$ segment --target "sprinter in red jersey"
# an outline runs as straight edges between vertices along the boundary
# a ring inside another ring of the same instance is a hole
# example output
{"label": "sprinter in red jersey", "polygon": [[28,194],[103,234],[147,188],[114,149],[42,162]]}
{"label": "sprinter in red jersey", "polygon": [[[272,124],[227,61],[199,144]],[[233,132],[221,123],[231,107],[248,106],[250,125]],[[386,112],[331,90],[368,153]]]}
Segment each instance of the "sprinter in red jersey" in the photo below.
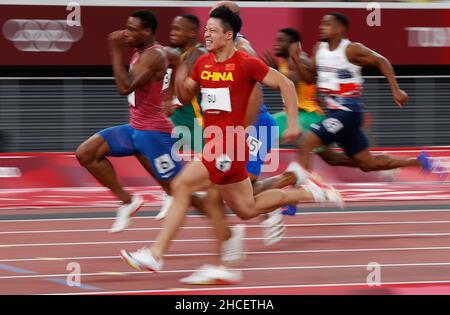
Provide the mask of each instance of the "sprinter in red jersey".
{"label": "sprinter in red jersey", "polygon": [[[241,18],[223,5],[212,11],[205,30],[205,38],[206,48],[210,53],[197,59],[190,78],[186,67],[181,67],[176,73],[176,95],[183,103],[188,101],[198,93],[202,93],[202,106],[204,113],[205,133],[210,126],[215,132],[214,138],[205,134],[205,147],[201,160],[190,162],[172,182],[173,201],[163,225],[163,229],[151,248],[144,248],[134,252],[121,251],[121,255],[129,265],[137,269],[146,269],[150,271],[160,271],[163,266],[162,257],[166,252],[171,241],[182,224],[189,206],[190,194],[200,190],[206,190],[208,194],[219,191],[217,203],[222,198],[239,217],[246,220],[272,211],[285,204],[296,203],[301,200],[329,201],[340,202],[340,195],[332,189],[318,185],[311,180],[302,188],[295,188],[286,190],[276,189],[268,190],[254,197],[251,183],[245,168],[247,148],[245,142],[240,140],[241,132],[231,132],[231,128],[244,128],[246,114],[250,93],[257,81],[271,87],[280,90],[286,103],[288,118],[288,126],[282,138],[289,141],[296,139],[299,134],[299,128],[297,124],[297,102],[295,88],[290,80],[258,59],[236,50],[234,40],[242,24]],[[236,271],[227,270],[220,266],[206,266],[191,278],[181,280],[188,283],[211,283],[207,280],[219,279],[223,282],[232,283],[240,280],[240,274]],[[235,146],[235,142],[244,144]],[[210,150],[206,147],[210,143]]]}

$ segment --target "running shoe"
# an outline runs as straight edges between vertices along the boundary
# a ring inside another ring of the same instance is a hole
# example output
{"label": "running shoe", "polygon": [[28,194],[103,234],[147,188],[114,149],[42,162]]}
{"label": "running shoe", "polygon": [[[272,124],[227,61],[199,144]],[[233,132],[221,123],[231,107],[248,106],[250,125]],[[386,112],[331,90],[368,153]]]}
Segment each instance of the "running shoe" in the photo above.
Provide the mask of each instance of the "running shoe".
{"label": "running shoe", "polygon": [[320,203],[329,202],[333,203],[340,208],[344,208],[344,202],[342,197],[340,193],[330,185],[326,184],[319,179],[321,178],[315,177],[310,177],[306,184],[302,186],[306,190],[310,192],[313,196],[315,201]]}
{"label": "running shoe", "polygon": [[267,246],[273,245],[281,240],[285,233],[286,229],[281,211],[281,209],[278,209],[268,214],[268,218],[262,222],[263,240],[264,244]]}
{"label": "running shoe", "polygon": [[179,280],[182,284],[199,285],[227,285],[236,284],[242,281],[242,275],[241,271],[237,270],[233,270],[228,268],[224,266],[216,266],[207,264],[202,266],[190,275],[186,277]]}
{"label": "running shoe", "polygon": [[152,272],[157,272],[161,270],[163,266],[163,260],[156,261],[150,249],[144,247],[134,252],[129,252],[125,250],[121,250],[120,253],[121,256],[126,263],[135,269],[142,271],[142,270],[146,270]]}
{"label": "running shoe", "polygon": [[222,243],[222,247],[221,258],[224,263],[231,264],[235,264],[243,261],[245,257],[244,246],[245,231],[246,227],[244,224],[238,224],[230,227],[231,233],[231,237],[227,240]]}
{"label": "running shoe", "polygon": [[160,211],[159,212],[155,217],[155,220],[160,220],[164,219],[167,215],[170,207],[172,205],[173,197],[168,195],[165,195],[163,204]]}
{"label": "running shoe", "polygon": [[111,227],[108,232],[111,233],[116,233],[121,232],[129,226],[131,222],[131,217],[136,214],[139,209],[143,206],[144,201],[142,197],[138,195],[133,195],[129,204],[125,204],[118,208],[115,221]]}

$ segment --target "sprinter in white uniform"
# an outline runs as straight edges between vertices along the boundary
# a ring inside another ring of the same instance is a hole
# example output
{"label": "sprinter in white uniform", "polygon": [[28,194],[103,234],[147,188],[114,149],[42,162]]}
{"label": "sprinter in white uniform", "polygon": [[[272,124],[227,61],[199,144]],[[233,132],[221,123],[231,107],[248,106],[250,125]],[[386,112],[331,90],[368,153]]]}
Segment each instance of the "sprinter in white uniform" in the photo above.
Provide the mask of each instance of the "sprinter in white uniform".
{"label": "sprinter in white uniform", "polygon": [[328,114],[320,125],[312,125],[311,131],[304,137],[299,146],[299,161],[301,165],[295,163],[297,167],[290,166],[291,171],[295,168],[299,183],[309,174],[303,168],[310,170],[310,153],[313,149],[336,142],[361,170],[366,171],[386,170],[412,166],[420,166],[427,171],[431,171],[432,165],[428,155],[423,151],[417,158],[403,159],[382,155],[372,155],[369,150],[368,140],[361,128],[364,116],[364,111],[361,103],[362,87],[361,66],[376,66],[389,82],[395,103],[400,107],[404,106],[408,99],[408,94],[399,88],[391,63],[384,57],[361,44],[352,42],[346,38],[349,22],[345,15],[338,13],[328,13],[323,17],[319,27],[320,41],[315,45],[309,65],[305,65],[300,59],[301,46],[298,42],[290,46],[290,56],[293,60],[300,75],[311,83],[316,82],[319,96],[328,108]]}

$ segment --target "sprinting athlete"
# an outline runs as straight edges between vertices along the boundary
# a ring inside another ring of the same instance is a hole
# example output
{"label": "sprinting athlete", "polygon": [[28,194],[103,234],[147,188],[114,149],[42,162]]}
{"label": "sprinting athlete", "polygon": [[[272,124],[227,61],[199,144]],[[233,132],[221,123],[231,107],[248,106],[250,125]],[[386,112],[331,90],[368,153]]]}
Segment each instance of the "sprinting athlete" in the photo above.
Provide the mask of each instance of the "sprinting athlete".
{"label": "sprinting athlete", "polygon": [[310,170],[310,153],[313,149],[336,142],[361,170],[366,171],[386,170],[412,166],[420,166],[429,171],[432,167],[432,163],[426,153],[420,154],[418,158],[404,159],[383,155],[374,155],[370,153],[368,141],[361,127],[364,115],[364,111],[361,103],[362,85],[361,66],[376,66],[386,78],[390,84],[394,101],[400,107],[405,106],[409,96],[398,85],[394,72],[390,63],[386,58],[359,43],[351,42],[347,37],[349,22],[345,15],[338,13],[329,13],[323,16],[319,29],[320,41],[315,45],[309,66],[300,60],[301,46],[298,42],[290,46],[290,55],[299,73],[306,81],[311,83],[316,82],[319,94],[330,111],[321,123],[313,127],[302,140],[299,146],[299,163],[293,169],[301,182],[301,177],[308,176],[304,169]]}
{"label": "sprinting athlete", "polygon": [[[246,167],[253,185],[255,195],[270,188],[280,188],[295,184],[297,178],[291,172],[262,180],[258,179],[267,156],[277,140],[277,132],[276,123],[268,111],[262,99],[262,92],[258,83],[251,94],[250,100],[261,104],[257,113],[247,112],[247,123],[255,127],[250,129],[247,140],[250,155]],[[171,25],[170,38],[171,45],[177,47],[181,53],[181,61],[192,65],[205,51],[197,41],[199,21],[194,15],[182,15],[174,18]],[[199,138],[199,133],[197,129],[201,129],[203,120],[202,111],[199,105],[202,96],[198,95],[188,104],[177,106],[171,119],[184,138],[191,139],[190,147],[197,152],[201,143],[200,152],[203,147],[203,143]],[[272,213],[271,221],[278,221],[279,225],[271,225],[273,228],[263,228],[263,234],[266,244],[272,244],[280,240],[284,232],[281,213]],[[245,52],[252,56],[257,56],[250,43],[240,32],[234,40],[235,45],[238,50]],[[161,219],[165,217],[172,201],[171,197],[167,196],[164,204],[156,218]],[[234,13],[239,14],[240,8],[235,3],[228,1],[221,1],[213,9],[224,4]],[[262,225],[268,227],[265,221]],[[173,98],[179,103],[179,99]],[[272,237],[278,234],[278,238]],[[182,130],[187,131],[183,134]]]}
{"label": "sprinting athlete", "polygon": [[[109,45],[114,75],[119,93],[128,97],[130,116],[130,123],[105,129],[93,135],[78,147],[76,155],[81,165],[85,167],[99,182],[109,189],[122,201],[123,205],[118,209],[116,221],[109,232],[114,233],[122,231],[129,222],[125,219],[137,211],[143,205],[143,200],[139,195],[132,196],[121,186],[117,178],[113,167],[107,157],[111,156],[118,157],[134,155],[144,167],[160,184],[166,191],[170,191],[169,182],[181,169],[181,163],[172,159],[171,150],[174,141],[171,137],[172,124],[163,111],[163,105],[168,86],[168,79],[166,75],[168,64],[168,59],[161,45],[156,42],[155,35],[158,24],[155,16],[149,11],[135,11],[127,20],[126,29],[114,32],[109,35]],[[122,60],[123,54],[123,46],[126,44],[136,49],[130,61],[130,70],[128,74]]]}
{"label": "sprinting athlete", "polygon": [[[289,48],[293,43],[299,43],[301,46],[301,35],[297,30],[290,28],[283,28],[277,32],[274,46],[275,54],[279,60],[274,59],[269,53],[264,54],[264,59],[267,65],[277,68],[281,72],[292,80],[296,86],[299,104],[298,103],[299,110],[298,119],[303,134],[310,130],[311,126],[318,126],[324,118],[325,114],[317,100],[315,83],[306,83],[298,71],[290,55]],[[327,146],[323,146],[314,150],[328,165],[335,166],[358,167],[358,164],[350,158],[344,153],[340,153]],[[280,129],[280,133],[286,128],[286,113],[283,111],[273,115]],[[390,181],[394,180],[396,174],[396,170],[377,171],[377,176],[381,179]],[[310,61],[308,56],[303,50],[299,57],[304,64],[308,65]],[[295,215],[296,209],[292,204],[285,212],[291,211]],[[295,170],[295,162],[294,165],[290,165],[286,171],[287,172],[294,168]]]}
{"label": "sprinting athlete", "polygon": [[[180,104],[179,100],[175,97],[173,101],[174,108],[171,114],[170,118],[174,125],[177,133],[179,133],[184,143],[191,150],[198,153],[202,151],[203,145],[202,128],[203,122],[202,111],[200,106],[201,98],[199,94],[186,104]],[[180,53],[180,62],[185,62],[187,57],[196,58],[206,53],[202,44],[197,41],[200,23],[196,16],[188,14],[184,14],[176,17],[172,20],[169,37],[171,46],[176,48]]]}

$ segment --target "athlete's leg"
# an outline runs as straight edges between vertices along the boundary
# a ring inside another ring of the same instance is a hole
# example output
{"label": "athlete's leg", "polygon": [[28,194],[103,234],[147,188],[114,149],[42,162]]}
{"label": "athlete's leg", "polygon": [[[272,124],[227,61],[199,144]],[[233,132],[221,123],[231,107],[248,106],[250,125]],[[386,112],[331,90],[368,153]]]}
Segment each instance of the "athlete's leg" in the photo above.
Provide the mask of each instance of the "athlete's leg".
{"label": "athlete's leg", "polygon": [[[138,158],[143,166],[159,183],[168,195],[171,195],[172,201],[175,196],[172,187],[177,184],[173,182],[174,178],[182,171],[178,161],[180,156],[172,156],[177,154],[171,151],[174,140],[166,133],[152,132],[140,132],[135,139],[136,147],[146,155],[139,155]],[[225,212],[223,203],[221,201],[220,196],[217,200],[218,191],[214,193],[214,189],[210,189],[211,195],[207,194],[203,196],[196,194],[191,194],[190,199],[189,206],[193,206],[209,217],[216,232],[220,242],[226,240],[230,237],[231,232],[226,223],[221,216]],[[205,187],[215,187],[208,179],[204,181]],[[165,175],[169,179],[163,179]],[[169,206],[167,211],[171,211]]]}
{"label": "athlete's leg", "polygon": [[[224,213],[225,209],[219,195],[219,201],[215,202],[213,201],[218,199],[214,197],[218,195],[217,191],[214,193],[204,195],[194,194],[191,195],[191,200],[190,205],[191,205],[209,217],[212,221],[214,228],[218,230],[220,240],[225,240],[229,238],[231,233],[227,225],[222,222],[218,223],[213,216],[217,213]],[[148,172],[151,175],[155,178],[167,194],[173,197],[171,191],[171,184],[174,178],[163,180],[156,176],[153,170],[153,168],[149,162],[147,157],[141,154],[139,154],[136,156],[142,165]],[[205,184],[208,187],[213,184],[208,180]],[[211,197],[211,200],[207,199]]]}
{"label": "athlete's leg", "polygon": [[289,204],[294,204],[298,203],[302,201],[317,201],[312,193],[302,188],[293,188],[289,189],[273,189],[265,191],[255,197],[255,206],[259,212],[266,213],[270,212],[284,205]]}
{"label": "athlete's leg", "polygon": [[164,254],[167,250],[171,240],[172,240],[179,228],[183,224],[186,213],[191,203],[191,194],[197,191],[208,189],[210,185],[209,178],[209,174],[206,168],[201,161],[194,161],[187,164],[176,178],[172,181],[171,185],[173,200],[167,216],[163,223],[162,231],[158,236],[155,242],[150,249],[154,256],[157,260],[161,259]]}
{"label": "athlete's leg", "polygon": [[222,265],[222,244],[231,238],[231,233],[225,214],[225,208],[219,191],[215,185],[211,184],[209,189],[206,190],[206,194],[203,198],[202,196],[200,202],[200,206],[203,210],[203,213],[211,220],[211,224],[213,228],[214,238],[217,240],[216,245],[215,252],[217,255],[215,259],[215,265]]}
{"label": "athlete's leg", "polygon": [[[133,139],[136,147],[140,153],[138,159],[144,168],[156,179],[167,195],[171,195],[171,190],[170,185],[172,180],[182,170],[182,163],[181,159],[173,149],[176,141],[169,133],[156,131],[138,131]],[[165,196],[165,201],[161,210],[155,218],[161,220],[164,216],[171,198],[169,196]]]}
{"label": "athlete's leg", "polygon": [[[328,147],[319,148],[316,153],[328,164],[332,166],[336,166],[357,167],[364,171],[371,171],[392,169],[400,167],[413,166],[417,166],[421,164],[415,159],[400,159],[382,155],[373,155],[367,150],[365,150],[359,154],[350,157],[344,153],[340,153]],[[353,140],[353,147],[355,144]]]}
{"label": "athlete's leg", "polygon": [[156,241],[150,249],[155,259],[160,260],[166,252],[171,241],[184,221],[185,216],[193,198],[202,198],[197,196],[192,197],[193,193],[200,190],[207,190],[207,194],[200,200],[194,201],[211,220],[218,243],[216,248],[220,255],[222,243],[230,238],[231,234],[226,221],[224,206],[217,188],[209,180],[209,173],[201,161],[193,161],[185,166],[179,175],[173,181],[171,185],[173,200],[167,216],[163,224],[163,228]]}
{"label": "athlete's leg", "polygon": [[369,150],[366,149],[352,156],[353,159],[357,164],[361,170],[365,172],[383,170],[387,170],[405,167],[417,166],[421,166],[421,163],[415,158],[410,158],[406,159],[398,158],[386,155],[375,155],[371,154]]}
{"label": "athlete's leg", "polygon": [[[80,145],[76,151],[76,156],[80,164],[84,167],[104,186],[108,188],[125,204],[130,203],[131,201],[131,197],[123,188],[119,183],[114,169],[112,163],[105,157],[108,155],[121,156],[134,155],[135,151],[130,140],[128,142],[128,127],[126,125],[106,129],[92,136]],[[119,137],[124,145],[121,147],[118,141]],[[114,149],[111,149],[111,144],[114,145]],[[106,139],[100,135],[106,135]]]}
{"label": "athlete's leg", "polygon": [[137,154],[136,157],[140,163],[153,178],[156,179],[160,186],[162,187],[166,194],[170,195],[170,184],[172,180],[173,179],[164,180],[160,180],[155,174],[147,158],[142,154]]}
{"label": "athlete's leg", "polygon": [[[276,188],[282,188],[296,183],[296,176],[290,172],[286,172],[280,175],[260,180],[258,179],[267,156],[272,150],[272,148],[277,142],[279,132],[278,131],[277,121],[267,111],[259,114],[258,119],[255,125],[256,130],[250,129],[249,141],[250,143],[249,147],[252,148],[252,137],[256,138],[260,143],[259,149],[254,151],[250,150],[250,160],[246,163],[246,168],[253,186],[253,194],[256,195],[265,190]],[[285,116],[285,112],[280,112],[278,117],[280,125],[285,125],[286,118]],[[283,131],[286,127],[282,127]],[[254,144],[253,147],[257,147]]]}
{"label": "athlete's leg", "polygon": [[264,179],[259,179],[252,174],[250,174],[250,178],[252,182],[253,188],[253,194],[256,195],[266,190],[271,189],[280,189],[296,183],[297,179],[294,173],[290,172],[285,172],[281,174],[271,177]]}
{"label": "athlete's leg", "polygon": [[[326,163],[332,166],[339,166],[358,167],[356,163],[349,157],[343,153],[339,153],[326,146],[315,148],[314,152],[318,154]],[[299,121],[303,130],[305,134],[313,128],[318,128],[321,123],[325,117],[323,114],[315,112],[308,112],[300,110],[299,113]]]}
{"label": "athlete's leg", "polygon": [[[359,143],[354,143],[352,139],[361,126],[363,116],[363,112],[349,112],[341,110],[332,110],[327,115],[319,124],[311,124],[311,129],[301,140],[298,150],[299,154],[299,161],[302,166],[308,170],[311,170],[310,156],[310,152],[316,148],[320,148],[319,152],[326,146],[334,142],[338,142],[344,150],[347,156],[350,156],[348,149],[360,151],[368,146],[366,138],[357,139]],[[338,163],[347,164],[347,166],[352,166],[352,163],[341,156],[337,156],[327,149],[322,154],[329,162],[333,161]]]}
{"label": "athlete's leg", "polygon": [[242,181],[225,185],[220,185],[219,187],[222,197],[229,207],[243,220],[248,220],[262,214],[270,212],[286,204],[292,203],[296,203],[300,201],[315,201],[313,194],[301,188],[296,188],[284,190],[280,189],[271,189],[263,192],[253,198],[253,193],[251,183],[249,178]]}
{"label": "athlete's leg", "polygon": [[311,156],[311,152],[315,149],[323,146],[324,144],[320,137],[314,133],[312,132],[307,132],[305,136],[300,140],[300,143],[298,147],[298,160],[299,162],[305,169],[310,170],[311,168],[311,161],[310,163]]}
{"label": "athlete's leg", "polygon": [[326,147],[322,149],[324,150],[319,150],[316,152],[328,165],[333,166],[359,167],[359,164],[354,160],[346,155],[347,154],[337,152],[329,147]]}
{"label": "athlete's leg", "polygon": [[361,129],[357,129],[352,135],[348,135],[344,138],[339,140],[339,145],[343,148],[347,155],[351,157],[362,171],[368,172],[370,171],[387,170],[404,167],[417,166],[422,166],[419,160],[415,158],[406,159],[393,157],[385,155],[372,155],[368,148],[369,144],[367,138]]}

